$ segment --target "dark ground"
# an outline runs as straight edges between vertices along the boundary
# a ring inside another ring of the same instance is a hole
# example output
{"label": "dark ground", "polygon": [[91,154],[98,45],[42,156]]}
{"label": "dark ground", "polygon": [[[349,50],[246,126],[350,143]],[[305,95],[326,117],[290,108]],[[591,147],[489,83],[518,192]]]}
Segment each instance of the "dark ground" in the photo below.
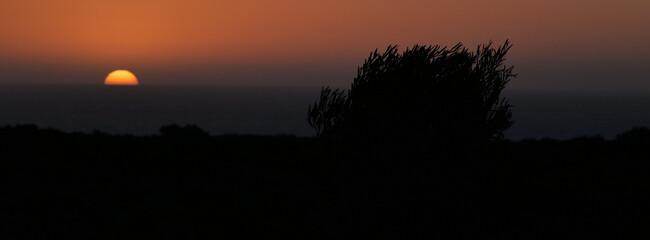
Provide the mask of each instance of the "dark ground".
{"label": "dark ground", "polygon": [[620,135],[616,140],[606,141],[599,137],[584,137],[566,141],[536,140],[492,143],[481,151],[425,160],[391,159],[385,161],[357,160],[332,155],[327,146],[312,139],[289,136],[209,136],[194,128],[168,128],[158,136],[144,137],[70,133],[24,125],[0,128],[0,193],[3,199],[1,228],[4,239],[70,237],[113,238],[194,238],[203,237],[223,239],[282,237],[286,239],[363,239],[371,238],[420,239],[439,236],[443,239],[605,239],[650,236],[650,130],[636,129]]}

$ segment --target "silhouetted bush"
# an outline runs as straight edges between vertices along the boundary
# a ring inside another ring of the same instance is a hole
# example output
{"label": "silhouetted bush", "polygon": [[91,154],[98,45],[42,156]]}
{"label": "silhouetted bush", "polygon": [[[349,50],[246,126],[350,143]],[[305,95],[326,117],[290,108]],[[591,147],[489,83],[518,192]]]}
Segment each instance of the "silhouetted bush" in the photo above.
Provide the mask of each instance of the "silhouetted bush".
{"label": "silhouetted bush", "polygon": [[510,103],[499,95],[510,79],[516,75],[512,73],[513,67],[504,65],[504,57],[512,46],[507,40],[504,45],[494,49],[491,43],[479,46],[475,52],[470,51],[461,44],[448,48],[437,45],[431,46],[422,46],[416,45],[400,54],[396,46],[389,46],[384,53],[379,53],[376,49],[359,69],[349,91],[324,87],[319,100],[309,107],[308,122],[316,131],[316,136],[322,139],[358,144],[369,144],[373,146],[395,146],[406,145],[413,146],[413,143],[425,143],[427,147],[434,143],[474,143],[503,138],[503,132],[512,125]]}

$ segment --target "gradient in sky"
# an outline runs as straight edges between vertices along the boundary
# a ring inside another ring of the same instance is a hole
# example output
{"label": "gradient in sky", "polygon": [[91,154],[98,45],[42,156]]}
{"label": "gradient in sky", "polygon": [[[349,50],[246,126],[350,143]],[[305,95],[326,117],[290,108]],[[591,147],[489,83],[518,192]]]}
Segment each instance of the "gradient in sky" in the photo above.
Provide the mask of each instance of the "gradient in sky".
{"label": "gradient in sky", "polygon": [[0,83],[77,83],[102,84],[106,74],[116,69],[129,69],[137,75],[141,84],[165,84],[265,86],[317,86],[324,85],[349,86],[357,68],[374,48],[384,49],[390,44],[398,44],[404,48],[414,44],[433,44],[452,45],[460,41],[473,49],[478,44],[492,40],[499,44],[509,38],[514,44],[507,61],[514,66],[520,77],[509,84],[511,89],[641,89],[650,90],[650,1],[644,0],[526,0],[500,0],[484,1],[462,0],[333,0],[219,1],[197,0],[12,0],[0,2]]}

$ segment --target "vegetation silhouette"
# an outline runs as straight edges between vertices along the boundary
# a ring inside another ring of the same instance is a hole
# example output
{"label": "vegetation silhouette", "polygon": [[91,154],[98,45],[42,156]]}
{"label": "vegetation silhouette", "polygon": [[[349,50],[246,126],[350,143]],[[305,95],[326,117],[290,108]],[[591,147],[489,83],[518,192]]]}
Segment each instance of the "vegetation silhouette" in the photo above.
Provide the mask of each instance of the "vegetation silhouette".
{"label": "vegetation silhouette", "polygon": [[334,89],[323,87],[318,101],[308,108],[308,122],[316,131],[316,138],[323,146],[324,155],[331,156],[331,169],[336,169],[338,177],[333,182],[340,191],[338,206],[342,215],[342,226],[357,226],[357,230],[345,233],[359,238],[399,238],[403,236],[429,237],[449,235],[440,230],[462,225],[477,229],[484,229],[491,223],[481,221],[475,222],[458,219],[458,217],[483,217],[493,214],[480,206],[494,199],[469,197],[478,194],[489,195],[495,186],[476,184],[494,177],[488,173],[491,151],[490,143],[503,140],[503,132],[512,125],[510,105],[508,99],[501,97],[501,93],[513,75],[513,67],[504,65],[506,55],[511,48],[511,42],[507,41],[502,45],[494,48],[492,42],[479,46],[474,53],[459,43],[452,47],[416,45],[399,54],[397,46],[389,46],[382,54],[375,50],[358,70],[349,90]]}
{"label": "vegetation silhouette", "polygon": [[360,148],[368,147],[374,150],[389,149],[415,150],[444,149],[450,146],[482,144],[487,141],[503,139],[503,131],[512,125],[510,106],[507,99],[500,96],[501,92],[512,77],[517,76],[512,73],[514,67],[504,65],[505,56],[512,46],[507,40],[503,45],[496,48],[492,48],[492,42],[479,46],[475,52],[471,52],[460,43],[450,48],[437,45],[431,46],[416,45],[400,54],[397,46],[389,46],[382,54],[375,50],[358,70],[349,90],[332,89],[328,87],[323,87],[319,100],[308,108],[308,122],[315,130],[318,138]]}
{"label": "vegetation silhouette", "polygon": [[160,128],[160,133],[162,137],[179,138],[189,139],[194,138],[204,138],[210,135],[209,133],[195,125],[180,126],[176,124],[168,125]]}
{"label": "vegetation silhouette", "polygon": [[353,171],[354,162],[336,162],[342,165],[332,165],[332,156],[322,152],[322,142],[290,136],[248,136],[244,135],[206,136],[197,141],[156,135],[150,136],[113,135],[102,133],[69,133],[27,125],[0,127],[0,185],[3,195],[0,236],[6,239],[23,237],[62,236],[90,237],[99,235],[119,237],[266,238],[274,236],[301,239],[335,239],[361,237],[390,238],[416,238],[473,239],[478,238],[520,239],[525,238],[546,239],[559,235],[581,239],[650,237],[649,177],[650,131],[640,128],[623,133],[611,141],[597,136],[560,141],[552,139],[490,142],[486,154],[480,168],[455,168],[438,164],[428,167],[422,165],[401,169],[409,174],[391,174],[392,168],[376,168],[371,171]]}
{"label": "vegetation silhouette", "polygon": [[174,124],[161,127],[160,134],[149,136],[113,135],[96,131],[92,133],[67,133],[54,129],[25,125],[0,127],[0,188],[3,198],[0,219],[0,239],[55,237],[94,238],[99,235],[105,238],[187,238],[250,239],[268,238],[301,239],[547,239],[561,237],[574,239],[648,238],[650,221],[650,174],[650,129],[635,128],[610,140],[595,135],[566,140],[532,139],[515,142],[502,140],[504,130],[511,124],[509,103],[499,95],[512,73],[512,67],[502,66],[503,58],[511,45],[507,42],[494,50],[489,43],[472,53],[459,45],[453,48],[417,46],[400,55],[393,45],[384,53],[374,52],[359,71],[351,90],[346,91],[323,88],[320,101],[309,108],[309,121],[317,130],[317,139],[285,135],[271,136],[237,135],[214,136],[194,125],[182,126]]}

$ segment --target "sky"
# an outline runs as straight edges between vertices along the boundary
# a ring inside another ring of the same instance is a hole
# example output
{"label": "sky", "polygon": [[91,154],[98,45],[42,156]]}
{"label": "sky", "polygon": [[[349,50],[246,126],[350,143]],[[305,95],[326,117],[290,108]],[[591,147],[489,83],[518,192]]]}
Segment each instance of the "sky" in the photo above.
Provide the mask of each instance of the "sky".
{"label": "sky", "polygon": [[174,84],[179,85],[258,86],[316,86],[327,85],[348,87],[356,73],[356,69],[374,49],[385,49],[388,45],[397,44],[403,49],[414,44],[453,45],[460,42],[472,49],[491,40],[500,45],[508,38],[514,45],[505,62],[514,66],[519,76],[508,85],[510,89],[650,90],[650,1],[644,0],[401,0],[256,0],[220,1],[196,0],[0,0],[0,83],[61,84],[102,84],[105,76],[115,69],[128,69],[138,76],[141,85]]}

